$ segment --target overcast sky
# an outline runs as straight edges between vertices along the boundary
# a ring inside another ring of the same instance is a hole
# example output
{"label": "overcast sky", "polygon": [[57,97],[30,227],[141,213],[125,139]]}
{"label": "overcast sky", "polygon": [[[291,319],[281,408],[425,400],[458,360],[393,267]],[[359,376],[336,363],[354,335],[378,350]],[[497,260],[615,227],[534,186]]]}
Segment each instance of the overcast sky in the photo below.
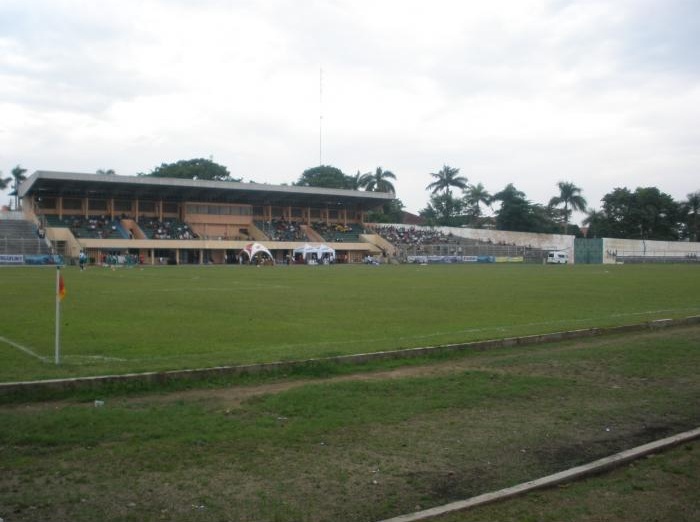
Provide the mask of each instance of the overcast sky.
{"label": "overcast sky", "polygon": [[[204,156],[226,166],[234,177],[275,184],[294,182],[305,169],[324,162],[351,174],[381,167],[396,173],[397,196],[414,212],[426,206],[431,173],[445,165],[460,168],[462,175],[495,193],[511,182],[534,202],[547,203],[561,180],[577,183],[591,206],[599,208],[601,196],[617,187],[656,186],[679,200],[700,188],[700,4],[699,0],[515,0],[509,1],[431,0],[238,1],[198,0],[0,0],[0,169],[6,176],[17,163],[26,169],[83,172],[111,169],[124,176],[149,171],[160,164]],[[322,148],[318,142],[322,114]]]}

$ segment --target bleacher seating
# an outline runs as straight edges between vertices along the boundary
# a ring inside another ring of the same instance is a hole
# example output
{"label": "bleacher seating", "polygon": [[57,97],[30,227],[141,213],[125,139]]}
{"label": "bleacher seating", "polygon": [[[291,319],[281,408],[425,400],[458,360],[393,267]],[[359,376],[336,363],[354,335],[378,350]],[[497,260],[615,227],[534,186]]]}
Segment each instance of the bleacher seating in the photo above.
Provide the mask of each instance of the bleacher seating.
{"label": "bleacher seating", "polygon": [[322,236],[325,241],[332,242],[360,242],[359,235],[364,233],[364,230],[362,226],[358,224],[348,224],[346,225],[338,223],[327,224],[322,222],[312,224],[312,229]]}
{"label": "bleacher seating", "polygon": [[254,221],[255,226],[265,234],[267,238],[273,241],[294,241],[299,242],[308,240],[302,229],[301,224],[295,221],[288,221],[281,219],[274,219],[271,221]]}
{"label": "bleacher seating", "polygon": [[434,244],[446,244],[450,243],[455,244],[459,242],[458,238],[451,234],[445,234],[441,231],[430,228],[423,228],[411,226],[400,227],[392,226],[376,226],[375,231],[382,237],[395,245],[410,245],[414,246]]}
{"label": "bleacher seating", "polygon": [[525,262],[540,263],[548,255],[546,251],[528,246],[476,240],[443,233],[439,230],[426,227],[378,225],[373,228],[375,232],[398,248],[402,255],[442,255],[522,257]]}
{"label": "bleacher seating", "polygon": [[194,232],[188,224],[176,219],[169,219],[162,221],[152,218],[144,218],[138,221],[138,225],[144,233],[148,239],[166,239],[185,240],[198,239],[198,235]]}
{"label": "bleacher seating", "polygon": [[[64,216],[62,223],[67,224],[73,234],[76,238],[93,239],[121,239],[126,237],[119,224],[119,220],[113,220],[106,216],[90,216],[86,217],[80,216]],[[47,219],[48,226],[55,226],[50,224],[52,220]]]}

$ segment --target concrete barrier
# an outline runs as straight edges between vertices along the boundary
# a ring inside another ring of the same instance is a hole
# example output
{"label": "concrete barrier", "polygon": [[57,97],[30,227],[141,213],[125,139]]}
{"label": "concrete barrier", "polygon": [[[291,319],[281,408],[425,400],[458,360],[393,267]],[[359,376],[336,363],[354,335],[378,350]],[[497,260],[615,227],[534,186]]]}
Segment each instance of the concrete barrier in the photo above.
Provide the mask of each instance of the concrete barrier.
{"label": "concrete barrier", "polygon": [[654,453],[700,438],[700,428],[692,430],[634,448],[567,470],[493,492],[486,493],[466,500],[454,502],[441,506],[395,517],[380,522],[419,522],[480,506],[509,499],[533,491],[550,487],[590,476],[604,472],[645,456]]}

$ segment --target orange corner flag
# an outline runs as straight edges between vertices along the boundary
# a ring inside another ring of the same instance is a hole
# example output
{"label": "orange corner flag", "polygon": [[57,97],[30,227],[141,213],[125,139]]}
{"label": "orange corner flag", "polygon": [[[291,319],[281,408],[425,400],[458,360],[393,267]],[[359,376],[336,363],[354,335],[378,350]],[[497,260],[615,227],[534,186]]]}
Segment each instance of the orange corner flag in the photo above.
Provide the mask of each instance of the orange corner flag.
{"label": "orange corner flag", "polygon": [[59,300],[63,300],[66,294],[66,291],[63,278],[61,274],[59,274],[58,294]]}

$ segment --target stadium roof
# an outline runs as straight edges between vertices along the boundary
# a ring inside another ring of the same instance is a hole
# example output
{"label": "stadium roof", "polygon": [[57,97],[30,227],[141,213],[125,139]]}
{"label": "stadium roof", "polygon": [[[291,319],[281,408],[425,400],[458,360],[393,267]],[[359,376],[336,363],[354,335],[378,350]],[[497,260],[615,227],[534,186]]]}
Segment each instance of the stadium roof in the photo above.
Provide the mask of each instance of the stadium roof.
{"label": "stadium roof", "polygon": [[358,205],[364,208],[373,208],[395,199],[394,195],[389,193],[356,191],[352,190],[220,181],[196,180],[142,176],[131,176],[42,171],[36,171],[19,186],[19,196],[49,197],[132,198],[181,202],[188,201],[284,206],[291,205],[319,207],[332,206],[353,206]]}

